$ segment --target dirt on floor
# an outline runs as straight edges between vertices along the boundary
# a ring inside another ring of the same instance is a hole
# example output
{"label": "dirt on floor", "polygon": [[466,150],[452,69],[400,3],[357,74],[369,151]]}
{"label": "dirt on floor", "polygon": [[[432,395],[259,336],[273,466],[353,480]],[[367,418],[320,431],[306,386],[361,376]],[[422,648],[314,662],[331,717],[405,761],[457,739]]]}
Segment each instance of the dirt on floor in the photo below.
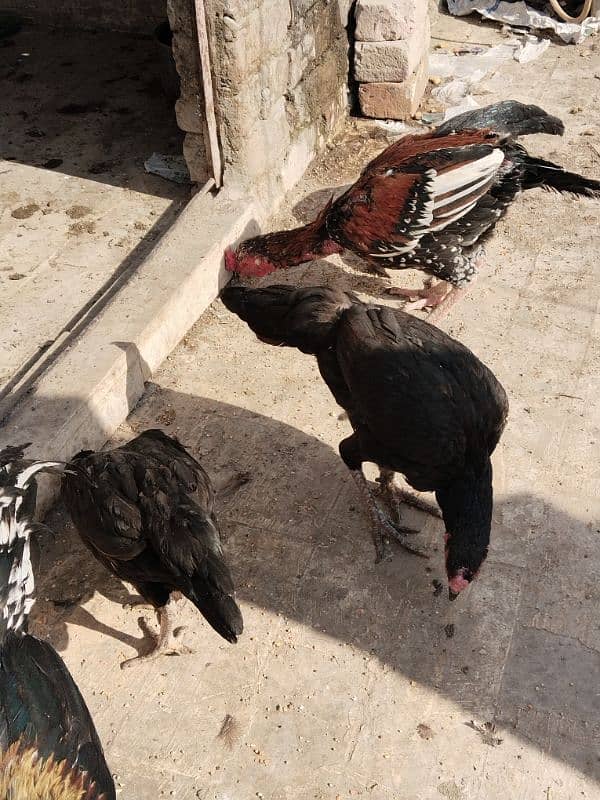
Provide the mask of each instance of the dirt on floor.
{"label": "dirt on floor", "polygon": [[67,326],[86,303],[121,271],[135,268],[174,220],[189,195],[189,187],[171,183],[144,171],[144,161],[153,153],[182,154],[182,136],[175,123],[174,102],[163,94],[157,46],[152,40],[111,33],[67,32],[27,27],[9,39],[0,39],[0,93],[3,107],[0,119],[0,289],[2,296],[0,386],[17,373]]}
{"label": "dirt on floor", "polygon": [[[509,392],[510,422],[494,457],[495,505],[490,557],[469,592],[450,606],[444,587],[442,524],[408,509],[405,523],[421,528],[421,538],[432,552],[428,562],[397,549],[393,560],[376,565],[364,509],[336,449],[349,428],[309,356],[261,343],[217,301],[161,367],[115,442],[157,425],[180,438],[218,480],[240,470],[251,472],[251,482],[218,503],[219,521],[245,619],[245,631],[236,647],[223,642],[187,603],[179,613],[192,655],[167,658],[122,673],[118,662],[148,647],[152,615],[123,608],[130,593],[87,554],[59,507],[49,521],[58,537],[43,541],[43,572],[33,626],[63,653],[93,712],[121,797],[220,800],[348,800],[572,800],[600,795],[600,624],[598,620],[600,551],[598,378],[600,366],[597,204],[533,191],[519,198],[488,247],[488,269],[443,325],[489,364]],[[480,103],[511,97],[538,104],[566,120],[565,138],[532,137],[526,146],[573,169],[600,177],[598,81],[590,67],[591,42],[579,48],[554,45],[532,64],[507,63],[501,76],[481,85]],[[360,122],[317,163],[270,227],[294,224],[311,216],[338,186],[354,178],[365,160],[385,144]],[[332,257],[262,280],[338,285],[381,300],[387,280],[365,272],[356,259]],[[443,20],[443,35],[454,40],[501,39],[496,30],[464,20]]]}

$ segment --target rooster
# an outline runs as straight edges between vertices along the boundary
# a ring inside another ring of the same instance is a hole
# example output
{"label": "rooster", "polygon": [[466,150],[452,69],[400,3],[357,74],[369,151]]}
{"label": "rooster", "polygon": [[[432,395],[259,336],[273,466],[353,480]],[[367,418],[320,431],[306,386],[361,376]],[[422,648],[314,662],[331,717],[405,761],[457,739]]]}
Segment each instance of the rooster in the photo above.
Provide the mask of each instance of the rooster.
{"label": "rooster", "polygon": [[121,447],[103,452],[83,451],[76,455],[63,479],[62,497],[83,542],[103,565],[121,580],[131,583],[146,602],[156,609],[161,632],[151,653],[123,662],[124,668],[139,660],[153,659],[164,653],[187,652],[175,639],[169,603],[172,592],[183,594],[194,604],[213,628],[229,642],[235,643],[243,628],[242,614],[234,598],[234,587],[230,572],[224,560],[219,531],[213,510],[214,494],[210,479],[201,466],[178,441],[159,430],[148,430]]}
{"label": "rooster", "polygon": [[115,800],[115,787],[104,758],[102,747],[86,704],[66,666],[51,645],[27,633],[28,616],[34,601],[34,579],[29,538],[41,526],[32,521],[36,495],[35,474],[60,468],[59,462],[34,462],[23,459],[24,446],[4,448],[0,453],[0,797],[18,800]]}
{"label": "rooster", "polygon": [[[392,535],[406,547],[408,530],[400,525],[398,496],[393,484],[393,474],[399,471],[417,491],[434,491],[446,526],[446,569],[451,600],[475,578],[488,552],[493,504],[491,455],[504,428],[508,409],[506,394],[494,375],[467,348],[432,325],[399,310],[360,302],[354,295],[323,287],[296,288],[276,285],[261,289],[227,286],[220,295],[227,308],[243,319],[262,341],[294,347],[316,356],[320,372],[338,404],[346,410],[354,433],[339,444],[340,453],[369,509],[378,561],[384,554],[385,536]],[[366,460],[380,467],[382,487],[396,513],[394,522],[377,506],[361,467]]]}
{"label": "rooster", "polygon": [[[375,270],[417,268],[430,276],[422,290],[390,288],[388,292],[412,299],[420,298],[416,307],[435,307],[445,300],[446,310],[475,276],[482,259],[482,245],[520,191],[536,187],[587,197],[600,197],[600,182],[572,173],[548,161],[532,157],[514,139],[531,133],[563,134],[563,122],[540,109],[509,100],[456,116],[429,134],[407,136],[392,144],[366,166],[358,180],[336,200],[331,199],[315,220],[299,228],[262,235],[242,242],[235,252],[229,248],[225,254],[226,269],[244,276],[259,276],[347,249],[364,258]],[[434,286],[433,277],[442,281]]]}

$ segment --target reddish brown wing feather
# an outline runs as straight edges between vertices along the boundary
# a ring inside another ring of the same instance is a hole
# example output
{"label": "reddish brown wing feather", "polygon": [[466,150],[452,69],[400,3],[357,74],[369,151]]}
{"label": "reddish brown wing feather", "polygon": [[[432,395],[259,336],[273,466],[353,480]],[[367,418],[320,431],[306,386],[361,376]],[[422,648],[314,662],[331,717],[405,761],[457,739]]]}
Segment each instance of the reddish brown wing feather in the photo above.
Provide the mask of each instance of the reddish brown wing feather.
{"label": "reddish brown wing feather", "polygon": [[362,172],[363,176],[369,173],[379,172],[405,164],[417,157],[440,149],[460,147],[476,144],[487,144],[494,145],[500,143],[503,137],[489,130],[472,130],[443,136],[439,136],[434,133],[422,135],[410,135],[402,138],[388,147],[368,164]]}
{"label": "reddish brown wing feather", "polygon": [[[500,143],[501,137],[488,131],[469,131],[440,137],[433,135],[405,137],[391,146],[370,163],[357,181],[334,205],[327,221],[327,226],[331,236],[348,248],[367,256],[377,251],[387,251],[394,256],[394,248],[408,248],[403,252],[408,252],[418,244],[419,238],[427,232],[422,226],[424,206],[430,198],[426,188],[427,179],[423,171],[430,168],[442,174],[465,166],[481,157],[481,151],[491,150]],[[439,212],[444,214],[465,206],[466,201],[475,201],[486,192],[493,181],[492,177],[489,182],[476,188],[473,193],[455,204],[449,203]],[[456,154],[457,160],[449,162],[448,152]],[[472,156],[462,148],[474,146]],[[435,224],[444,223],[434,214]],[[415,171],[408,171],[413,163]]]}
{"label": "reddish brown wing feather", "polygon": [[336,235],[354,250],[367,255],[372,251],[373,243],[379,240],[403,246],[409,243],[411,239],[393,232],[400,218],[406,214],[405,209],[409,198],[418,188],[423,179],[423,174],[395,173],[396,174],[378,176],[364,175],[354,185],[335,205],[337,214]]}

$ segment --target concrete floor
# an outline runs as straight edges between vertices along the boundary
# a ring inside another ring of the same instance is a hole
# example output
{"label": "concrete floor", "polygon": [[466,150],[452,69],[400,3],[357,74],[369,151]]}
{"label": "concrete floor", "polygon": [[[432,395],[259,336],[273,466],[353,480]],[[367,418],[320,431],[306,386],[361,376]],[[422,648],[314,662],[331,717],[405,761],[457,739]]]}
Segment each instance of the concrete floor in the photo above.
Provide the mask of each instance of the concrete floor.
{"label": "concrete floor", "polygon": [[16,375],[49,341],[53,341],[94,295],[124,270],[134,269],[176,217],[190,190],[145,172],[143,163],[153,152],[181,154],[182,136],[176,125],[173,104],[162,92],[157,51],[154,41],[118,34],[68,33],[28,27],[9,40],[1,40],[0,92],[4,106],[0,121],[0,289],[2,296],[0,386]]}
{"label": "concrete floor", "polygon": [[[392,562],[375,565],[366,516],[335,448],[348,429],[309,356],[262,344],[218,302],[205,314],[155,376],[117,441],[156,424],[181,438],[215,477],[250,469],[253,480],[217,508],[227,549],[247,627],[237,646],[226,645],[187,604],[181,614],[194,655],[169,658],[122,673],[117,662],[148,646],[146,622],[156,628],[150,615],[121,608],[129,593],[88,556],[59,508],[49,521],[58,537],[44,542],[44,570],[33,630],[48,637],[62,653],[90,704],[122,797],[218,800],[369,799],[378,800],[570,800],[600,796],[600,675],[598,445],[600,414],[597,398],[600,361],[597,206],[534,191],[517,202],[488,248],[489,269],[444,325],[488,363],[506,387],[511,401],[510,422],[494,459],[496,500],[490,557],[469,593],[451,606],[432,582],[444,579],[441,523],[407,511],[435,552],[429,563],[398,550]],[[510,64],[484,87],[481,103],[505,96],[535,102],[564,117],[568,129],[563,141],[539,136],[527,142],[532,151],[599,177],[600,108],[589,43],[582,48],[552,46],[538,63]],[[313,169],[273,225],[293,222],[318,206],[328,188],[353,178],[368,155],[383,147],[360,127]],[[357,271],[357,261],[333,258],[277,275],[276,280],[337,283],[377,297],[386,281]],[[464,20],[445,20],[444,35],[464,40],[476,30],[493,41],[498,35]]]}

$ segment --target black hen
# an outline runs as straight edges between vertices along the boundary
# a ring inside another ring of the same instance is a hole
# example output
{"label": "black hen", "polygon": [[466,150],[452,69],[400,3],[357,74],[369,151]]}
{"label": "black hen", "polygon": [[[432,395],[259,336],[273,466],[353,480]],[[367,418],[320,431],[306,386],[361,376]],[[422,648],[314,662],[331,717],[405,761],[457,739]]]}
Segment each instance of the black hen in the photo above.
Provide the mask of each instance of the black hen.
{"label": "black hen", "polygon": [[49,644],[27,633],[28,614],[34,601],[34,577],[31,560],[30,537],[38,526],[32,516],[35,503],[35,474],[41,471],[51,471],[60,465],[55,462],[37,463],[23,460],[23,448],[11,447],[0,452],[0,797],[23,800],[36,797],[46,800],[115,800],[115,790],[94,725],[84,700],[63,661]]}
{"label": "black hen", "polygon": [[194,604],[214,629],[229,642],[235,643],[243,628],[242,616],[234,598],[234,585],[223,555],[217,523],[213,510],[214,492],[208,476],[201,466],[178,441],[159,430],[148,430],[126,444],[113,450],[101,452],[82,451],[70,463],[74,474],[64,474],[62,497],[84,543],[102,564],[119,578],[132,584],[143,598],[157,610],[160,623],[160,635],[155,648],[146,658],[180,650],[172,639],[173,631],[168,606],[171,592],[180,592]]}
{"label": "black hen", "polygon": [[406,542],[400,527],[391,524],[374,502],[362,471],[362,462],[376,462],[382,473],[383,488],[393,501],[393,472],[402,473],[414,490],[435,492],[446,526],[446,566],[451,597],[456,596],[476,575],[488,551],[492,511],[492,470],[490,458],[505,425],[508,408],[506,394],[494,375],[466,347],[431,325],[401,311],[381,306],[364,304],[352,295],[323,287],[297,289],[287,286],[273,286],[255,290],[238,286],[225,288],[221,294],[224,305],[243,319],[260,338],[269,342],[291,346],[316,356],[320,372],[338,403],[346,410],[355,433],[340,443],[341,455],[367,501],[372,520],[378,556],[382,555],[384,531]]}
{"label": "black hen", "polygon": [[[560,166],[530,156],[515,138],[534,133],[563,134],[563,123],[536,106],[506,101],[457,116],[429,134],[403,136],[366,165],[357,181],[337,199],[330,201],[313,222],[296,229],[265,234],[242,242],[235,251],[225,251],[226,268],[241,275],[260,276],[348,248],[365,260],[376,270],[415,268],[460,289],[468,285],[476,273],[482,245],[492,233],[498,221],[522,190],[538,187],[585,197],[600,197],[600,182],[566,171]],[[426,290],[390,288],[391,293],[418,299],[421,306],[438,306],[447,295],[446,283],[433,286],[428,280]]]}

